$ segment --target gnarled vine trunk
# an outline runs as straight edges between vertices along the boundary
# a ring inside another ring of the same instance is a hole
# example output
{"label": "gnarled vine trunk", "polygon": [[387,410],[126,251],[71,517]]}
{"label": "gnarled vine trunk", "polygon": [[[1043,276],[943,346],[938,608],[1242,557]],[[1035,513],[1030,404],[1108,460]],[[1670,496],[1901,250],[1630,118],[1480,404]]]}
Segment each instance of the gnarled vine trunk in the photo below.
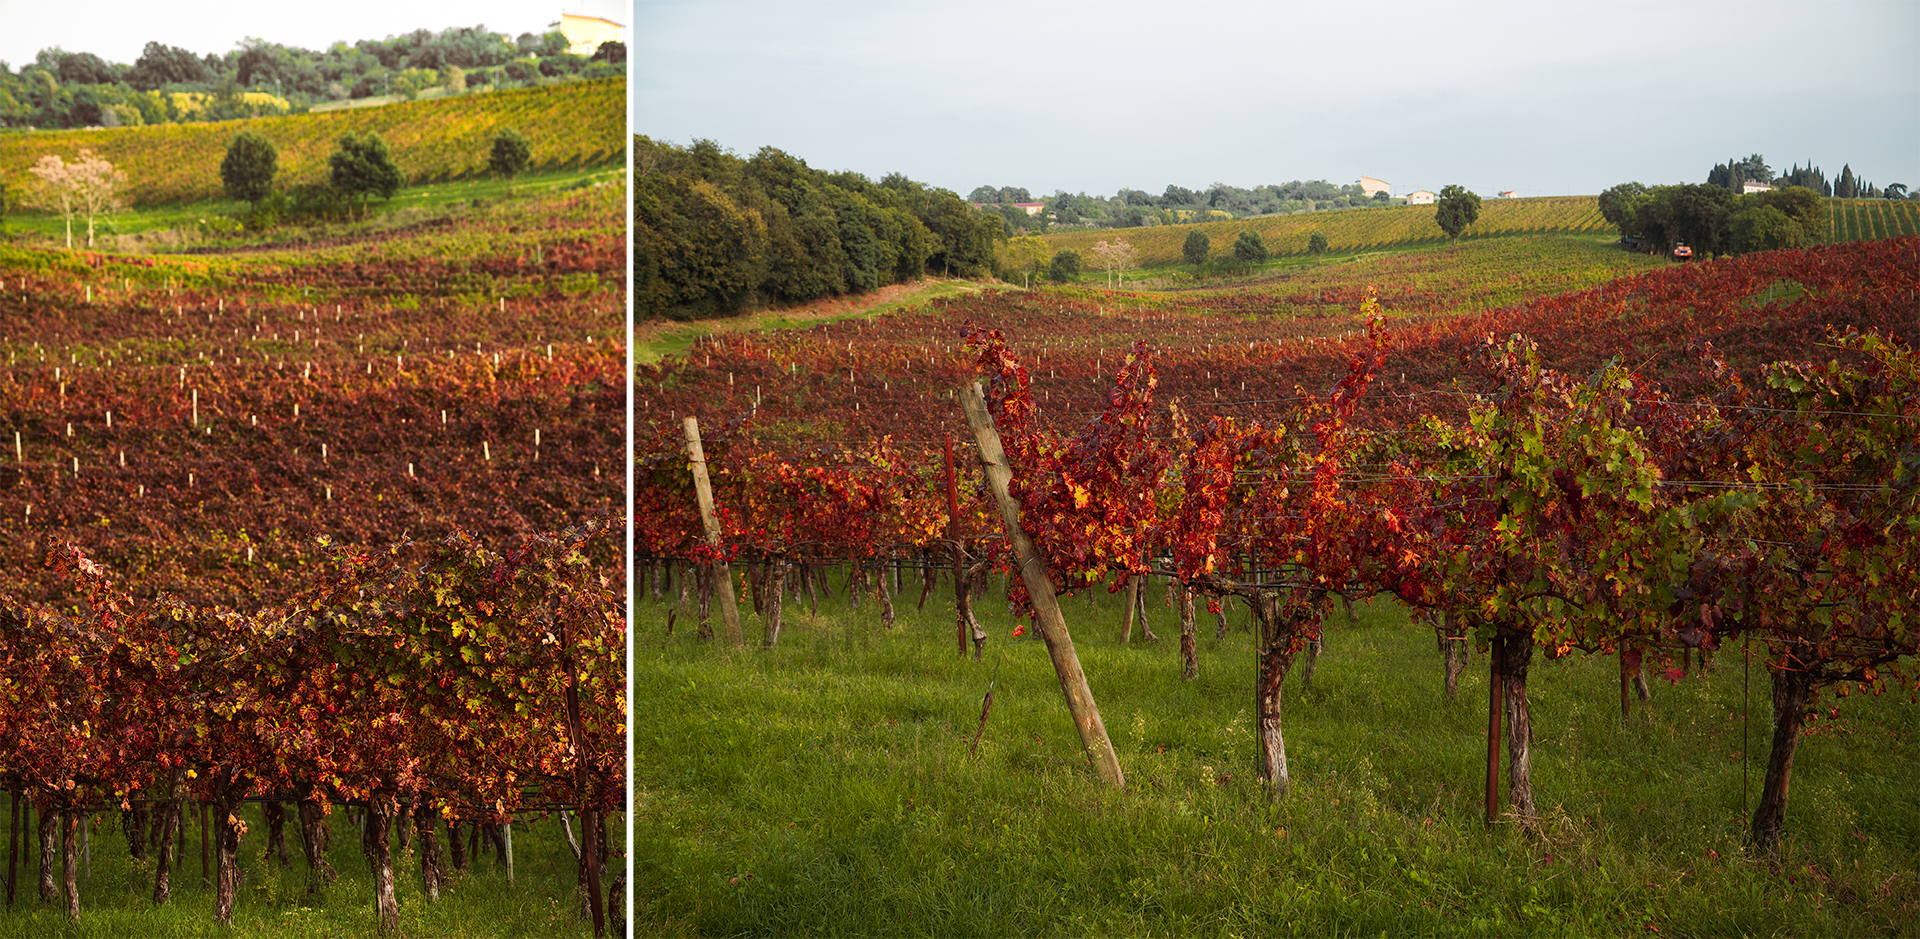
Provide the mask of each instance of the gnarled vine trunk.
{"label": "gnarled vine trunk", "polygon": [[237,815],[248,785],[242,779],[227,779],[214,787],[213,822],[216,841],[216,883],[215,910],[216,920],[224,924],[230,924],[238,885],[238,872],[237,860],[240,840],[246,826]]}
{"label": "gnarled vine trunk", "polygon": [[398,910],[392,859],[392,849],[389,838],[392,819],[397,812],[398,802],[391,794],[376,794],[368,805],[366,844],[369,848],[374,878],[375,898],[380,933],[384,935],[396,932],[398,927]]}
{"label": "gnarled vine trunk", "polygon": [[309,871],[307,895],[317,894],[324,885],[330,882],[338,875],[324,857],[330,838],[330,830],[326,822],[326,810],[317,800],[303,799],[298,803],[299,827],[304,855]]}
{"label": "gnarled vine trunk", "polygon": [[62,861],[62,890],[67,917],[72,921],[80,920],[80,899],[77,880],[79,863],[81,811],[70,807],[59,810],[58,817],[63,842]]}
{"label": "gnarled vine trunk", "polygon": [[1763,790],[1751,823],[1750,838],[1753,845],[1774,860],[1778,858],[1793,763],[1815,683],[1812,673],[1797,667],[1775,670],[1772,675],[1774,727]]}
{"label": "gnarled vine trunk", "polygon": [[1284,795],[1291,784],[1282,729],[1282,692],[1285,680],[1299,649],[1317,633],[1316,620],[1321,604],[1319,598],[1303,603],[1283,604],[1275,590],[1258,590],[1249,600],[1259,632],[1255,711],[1259,742],[1259,775],[1276,796]]}
{"label": "gnarled vine trunk", "polygon": [[[436,835],[439,818],[427,799],[416,800],[413,811],[413,822],[418,836],[420,864],[423,894],[429,902],[439,900],[442,875],[440,853]],[[456,828],[451,831],[450,840],[458,844],[458,833]]]}
{"label": "gnarled vine trunk", "polygon": [[1527,696],[1527,677],[1533,655],[1533,629],[1531,625],[1503,624],[1497,641],[1503,642],[1501,658],[1501,676],[1508,757],[1509,804],[1522,822],[1530,824],[1537,816],[1531,785],[1531,745],[1532,739],[1529,702]]}
{"label": "gnarled vine trunk", "polygon": [[157,857],[153,903],[163,905],[170,901],[172,874],[178,862],[183,807],[178,790],[184,779],[184,771],[177,767],[170,772],[165,800],[160,804],[159,836],[155,846]]}
{"label": "gnarled vine trunk", "polygon": [[782,624],[788,565],[785,558],[779,558],[771,562],[772,569],[769,574],[771,586],[768,592],[768,601],[765,616],[765,630],[764,647],[771,648],[777,643]]}
{"label": "gnarled vine trunk", "polygon": [[1448,701],[1457,700],[1459,679],[1465,668],[1467,630],[1464,623],[1457,623],[1449,614],[1437,611],[1426,614],[1435,631],[1438,650],[1443,656],[1444,693]]}
{"label": "gnarled vine trunk", "polygon": [[1180,646],[1183,664],[1182,678],[1190,680],[1198,677],[1195,635],[1195,615],[1193,591],[1183,583],[1179,589],[1179,604],[1181,629]]}
{"label": "gnarled vine trunk", "polygon": [[55,871],[60,855],[58,837],[59,812],[42,810],[39,815],[40,865],[38,885],[40,900],[51,905],[59,899],[59,891]]}

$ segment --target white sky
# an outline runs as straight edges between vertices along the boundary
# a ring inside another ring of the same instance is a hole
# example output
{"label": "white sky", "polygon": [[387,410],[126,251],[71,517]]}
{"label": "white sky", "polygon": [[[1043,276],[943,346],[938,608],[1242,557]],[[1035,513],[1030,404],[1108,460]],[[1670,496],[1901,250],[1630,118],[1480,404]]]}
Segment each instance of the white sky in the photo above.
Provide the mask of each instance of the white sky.
{"label": "white sky", "polygon": [[1920,0],[1820,0],[1816,2],[1235,2],[1228,0],[1129,2],[897,0],[634,0],[631,58],[634,130],[680,146],[705,137],[744,157],[769,144],[824,170],[856,170],[876,179],[891,171],[963,194],[981,184],[1110,195],[1124,186],[1159,194],[1171,183],[1199,190],[1216,181],[1244,187],[1306,178],[1350,184],[1364,174],[1386,180],[1397,194],[1458,182],[1480,193],[1592,194],[1618,182],[1703,182],[1712,164],[1760,152],[1777,171],[1810,161],[1837,179],[1844,162],[1873,183],[1920,185]]}
{"label": "white sky", "polygon": [[42,0],[0,0],[0,59],[16,71],[33,61],[41,49],[57,46],[69,52],[90,52],[109,62],[132,66],[149,40],[186,49],[198,55],[227,53],[248,37],[322,52],[336,41],[378,40],[424,28],[434,30],[485,25],[492,31],[513,35],[547,32],[563,12],[604,17],[633,27],[628,0],[516,0],[251,0],[247,2],[207,2],[200,0],[81,0],[67,4]]}

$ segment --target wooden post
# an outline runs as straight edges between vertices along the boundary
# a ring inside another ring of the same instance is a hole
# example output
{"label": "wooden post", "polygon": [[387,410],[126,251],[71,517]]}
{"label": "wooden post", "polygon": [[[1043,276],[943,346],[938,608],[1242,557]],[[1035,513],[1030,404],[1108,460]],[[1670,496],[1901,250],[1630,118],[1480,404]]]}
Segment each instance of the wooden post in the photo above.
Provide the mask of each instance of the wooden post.
{"label": "wooden post", "polygon": [[1499,751],[1500,747],[1503,677],[1502,673],[1503,639],[1496,635],[1490,646],[1490,672],[1487,765],[1485,784],[1485,810],[1486,824],[1490,827],[1497,821],[1500,768]]}
{"label": "wooden post", "polygon": [[[683,421],[689,448],[690,463],[700,510],[708,542],[717,552],[721,546],[721,530],[715,512],[708,472],[696,417],[690,415]],[[729,567],[725,560],[717,558],[713,565],[715,592],[720,603],[727,640],[735,649],[744,649],[744,638],[739,618]]]}
{"label": "wooden post", "polygon": [[1011,468],[978,385],[962,387],[960,396],[981,451],[981,459],[989,478],[1025,586],[1035,612],[1035,620],[1048,649],[1085,751],[1104,781],[1113,788],[1124,789],[1125,779],[1074,648],[1043,559],[1019,524],[1019,510],[1010,493]]}

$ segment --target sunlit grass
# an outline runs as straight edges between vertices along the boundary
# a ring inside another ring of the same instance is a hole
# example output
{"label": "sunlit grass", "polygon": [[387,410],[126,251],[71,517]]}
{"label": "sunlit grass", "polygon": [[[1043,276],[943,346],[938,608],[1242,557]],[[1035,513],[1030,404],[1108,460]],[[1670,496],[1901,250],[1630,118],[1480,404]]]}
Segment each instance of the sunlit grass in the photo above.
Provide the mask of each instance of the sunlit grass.
{"label": "sunlit grass", "polygon": [[[1764,768],[1769,698],[1763,669],[1724,649],[1709,672],[1655,688],[1652,705],[1621,721],[1614,659],[1541,661],[1532,672],[1539,834],[1482,822],[1486,659],[1473,659],[1456,702],[1444,701],[1435,639],[1388,602],[1362,605],[1357,626],[1336,613],[1311,690],[1295,674],[1286,688],[1286,732],[1295,788],[1276,804],[1253,779],[1251,637],[1241,630],[1219,638],[1203,610],[1198,681],[1180,681],[1176,624],[1155,590],[1152,625],[1162,642],[1120,645],[1115,598],[1068,599],[1065,613],[1129,783],[1124,794],[1103,790],[1086,764],[1042,645],[1005,639],[1012,622],[988,599],[990,642],[984,662],[956,656],[950,603],[938,588],[920,613],[913,584],[896,597],[901,624],[886,632],[871,608],[851,614],[840,594],[815,616],[793,603],[779,647],[738,653],[695,638],[688,614],[664,637],[665,605],[642,597],[635,632],[636,726],[636,935],[1179,935],[1206,934],[1907,935],[1920,909],[1920,812],[1913,780],[1920,709],[1894,697],[1849,699],[1799,751],[1784,864],[1778,873],[1742,852],[1742,837]],[[968,754],[989,685],[995,701],[976,753]],[[747,607],[749,645],[758,646],[758,621]]]}
{"label": "sunlit grass", "polygon": [[[266,857],[266,828],[257,805],[241,811],[250,829],[241,844],[242,875],[231,928],[214,921],[211,877],[202,878],[198,826],[188,828],[184,852],[175,869],[171,902],[160,908],[152,904],[154,861],[134,862],[113,812],[96,815],[91,841],[91,863],[80,876],[81,919],[69,922],[62,901],[42,905],[37,896],[37,837],[23,831],[21,879],[12,910],[0,910],[0,939],[70,937],[357,937],[374,935],[378,928],[371,868],[359,849],[358,835],[341,808],[334,811],[328,860],[340,877],[316,896],[307,895],[308,875],[291,818],[286,833],[291,865]],[[394,870],[402,936],[592,936],[592,922],[584,916],[576,888],[577,868],[556,819],[517,823],[514,830],[515,877],[512,886],[492,850],[483,850],[463,875],[452,871],[444,827],[439,835],[444,880],[439,901],[429,903],[423,892],[416,842],[408,850],[394,849]],[[626,820],[614,815],[607,828],[617,844]],[[623,869],[626,860],[616,852],[609,869]]]}

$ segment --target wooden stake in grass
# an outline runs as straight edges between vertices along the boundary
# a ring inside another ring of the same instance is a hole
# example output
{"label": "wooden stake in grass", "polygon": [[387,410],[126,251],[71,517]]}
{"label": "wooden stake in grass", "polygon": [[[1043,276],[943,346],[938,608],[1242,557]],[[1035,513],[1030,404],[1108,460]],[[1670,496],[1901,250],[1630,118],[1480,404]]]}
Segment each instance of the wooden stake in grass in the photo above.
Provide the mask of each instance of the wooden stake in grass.
{"label": "wooden stake in grass", "polygon": [[982,392],[976,384],[960,388],[963,406],[980,448],[980,456],[993,491],[1041,632],[1060,681],[1067,705],[1089,758],[1105,783],[1114,788],[1125,788],[1124,776],[1079,662],[1043,559],[1039,557],[1030,539],[1019,524],[1019,510],[1010,493],[1011,470],[1003,445],[988,413]]}
{"label": "wooden stake in grass", "polygon": [[[689,416],[683,420],[689,448],[689,458],[703,524],[709,544],[719,553],[721,546],[721,530],[715,513],[709,477],[696,416]],[[729,566],[723,558],[717,556],[713,564],[715,592],[719,600],[727,639],[730,645],[737,649],[744,649],[744,640],[733,590]]]}

